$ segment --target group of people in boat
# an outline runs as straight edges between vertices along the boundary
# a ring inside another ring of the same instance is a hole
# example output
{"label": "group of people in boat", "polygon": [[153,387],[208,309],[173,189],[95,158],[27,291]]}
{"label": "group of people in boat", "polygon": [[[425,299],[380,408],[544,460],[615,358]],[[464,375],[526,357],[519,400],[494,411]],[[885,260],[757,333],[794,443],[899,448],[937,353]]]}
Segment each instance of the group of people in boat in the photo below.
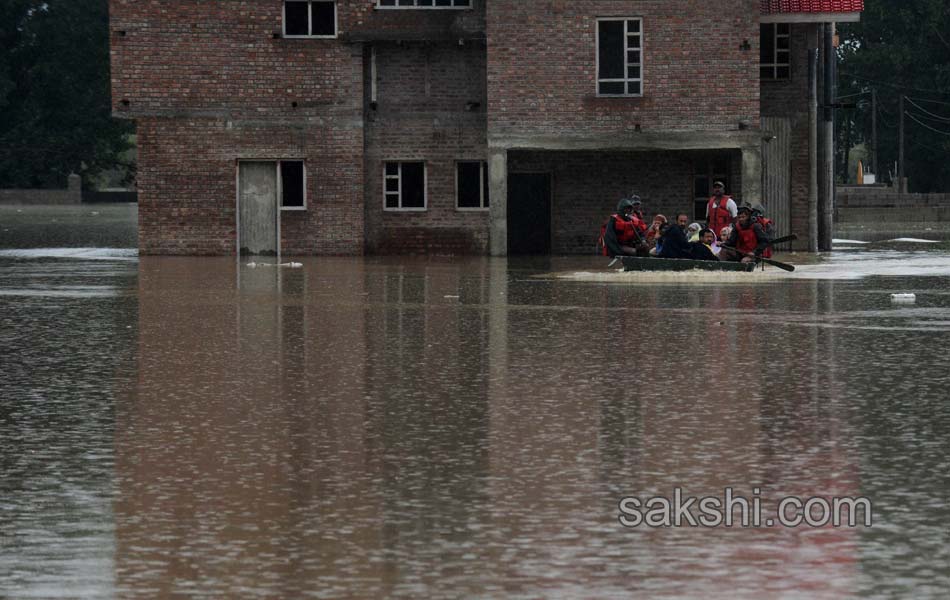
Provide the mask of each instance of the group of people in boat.
{"label": "group of people in boat", "polygon": [[677,214],[671,223],[663,214],[656,214],[648,226],[643,210],[643,203],[637,195],[621,199],[617,207],[617,212],[609,217],[602,227],[599,245],[603,254],[609,256],[653,256],[662,258],[754,262],[761,257],[769,258],[773,227],[771,220],[765,217],[762,205],[751,206],[747,203],[739,205],[725,193],[725,186],[720,180],[713,184],[713,194],[708,201],[705,225],[690,222],[689,215],[684,212]]}

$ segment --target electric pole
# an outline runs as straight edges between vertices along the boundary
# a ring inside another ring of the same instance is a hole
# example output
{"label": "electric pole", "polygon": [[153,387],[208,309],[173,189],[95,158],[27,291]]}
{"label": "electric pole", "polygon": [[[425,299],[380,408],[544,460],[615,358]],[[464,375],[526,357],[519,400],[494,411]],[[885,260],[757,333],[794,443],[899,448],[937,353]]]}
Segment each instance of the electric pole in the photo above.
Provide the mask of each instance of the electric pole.
{"label": "electric pole", "polygon": [[904,157],[904,138],[905,134],[904,113],[904,95],[901,93],[899,101],[899,143],[898,166],[898,193],[899,197],[903,193],[905,172]]}
{"label": "electric pole", "polygon": [[872,88],[871,92],[872,94],[871,102],[872,110],[872,140],[870,157],[871,155],[871,170],[875,177],[875,183],[879,182],[880,178],[878,172],[878,151],[877,128],[877,92],[876,88]]}

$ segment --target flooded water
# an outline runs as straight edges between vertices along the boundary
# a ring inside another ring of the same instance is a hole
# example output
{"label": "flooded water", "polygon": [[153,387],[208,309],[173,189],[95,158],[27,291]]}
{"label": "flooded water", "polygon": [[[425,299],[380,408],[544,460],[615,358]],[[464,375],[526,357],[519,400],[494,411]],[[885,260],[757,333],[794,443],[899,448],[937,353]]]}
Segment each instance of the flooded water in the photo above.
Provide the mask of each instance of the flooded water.
{"label": "flooded water", "polygon": [[[708,273],[662,277],[606,271],[603,259],[373,258],[295,258],[301,268],[249,267],[230,258],[136,258],[134,250],[41,248],[0,251],[0,343],[0,598],[384,598],[765,598],[947,597],[950,592],[950,374],[950,250],[939,244],[922,249],[885,247],[780,257],[800,265],[794,274],[770,270],[732,279]],[[620,500],[675,495],[722,497],[727,487],[772,509],[781,498],[868,498],[874,510],[871,527],[656,527],[620,525]],[[915,293],[913,304],[894,302],[895,293]]]}

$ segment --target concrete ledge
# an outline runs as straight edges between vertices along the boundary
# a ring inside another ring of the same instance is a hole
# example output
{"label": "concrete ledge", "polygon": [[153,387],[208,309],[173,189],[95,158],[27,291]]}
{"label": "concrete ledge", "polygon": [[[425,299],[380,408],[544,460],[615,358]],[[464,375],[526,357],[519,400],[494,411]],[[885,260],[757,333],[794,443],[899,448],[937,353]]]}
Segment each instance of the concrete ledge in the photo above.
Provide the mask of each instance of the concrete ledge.
{"label": "concrete ledge", "polygon": [[836,211],[836,222],[841,223],[857,223],[872,222],[876,223],[919,222],[950,222],[950,206],[940,207],[856,207],[848,208],[839,206]]}
{"label": "concrete ledge", "polygon": [[643,151],[662,150],[694,150],[760,148],[762,143],[762,132],[757,130],[733,131],[684,131],[630,132],[625,134],[609,133],[578,136],[554,135],[512,135],[490,134],[488,138],[489,147],[494,149],[571,150],[602,150],[606,151],[623,150]]}

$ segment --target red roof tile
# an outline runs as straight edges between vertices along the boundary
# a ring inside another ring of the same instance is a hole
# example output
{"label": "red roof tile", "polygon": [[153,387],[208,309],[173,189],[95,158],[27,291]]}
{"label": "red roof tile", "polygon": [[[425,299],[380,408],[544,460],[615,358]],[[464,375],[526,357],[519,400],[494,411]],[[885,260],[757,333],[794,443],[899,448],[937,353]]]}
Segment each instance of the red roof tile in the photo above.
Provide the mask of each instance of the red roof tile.
{"label": "red roof tile", "polygon": [[824,13],[847,12],[861,12],[864,8],[864,0],[760,0],[761,11],[762,15],[788,13]]}

